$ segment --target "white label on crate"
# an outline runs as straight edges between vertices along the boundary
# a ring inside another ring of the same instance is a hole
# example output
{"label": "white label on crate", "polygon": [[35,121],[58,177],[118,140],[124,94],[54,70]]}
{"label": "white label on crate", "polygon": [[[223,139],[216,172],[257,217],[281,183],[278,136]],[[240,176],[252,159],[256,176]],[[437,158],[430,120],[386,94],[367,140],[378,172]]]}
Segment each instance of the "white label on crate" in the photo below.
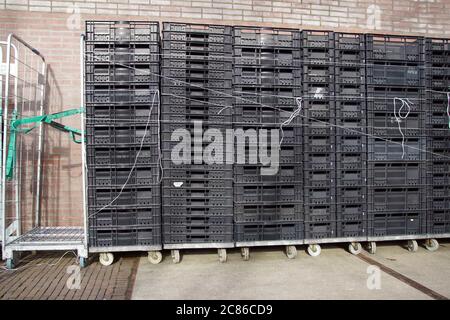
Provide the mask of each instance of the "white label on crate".
{"label": "white label on crate", "polygon": [[174,182],[173,185],[178,188],[182,186],[183,184],[183,182]]}

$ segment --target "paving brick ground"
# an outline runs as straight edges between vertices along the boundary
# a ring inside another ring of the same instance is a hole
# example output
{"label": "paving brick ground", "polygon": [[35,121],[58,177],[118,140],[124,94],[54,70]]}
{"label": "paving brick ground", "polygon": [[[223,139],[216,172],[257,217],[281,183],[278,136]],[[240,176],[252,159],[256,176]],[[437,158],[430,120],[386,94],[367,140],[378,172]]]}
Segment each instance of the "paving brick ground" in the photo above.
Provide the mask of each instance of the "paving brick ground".
{"label": "paving brick ground", "polygon": [[138,265],[139,257],[135,255],[122,255],[113,265],[106,267],[100,265],[94,256],[88,267],[80,270],[80,284],[78,289],[69,289],[68,284],[76,284],[77,268],[72,266],[77,266],[76,259],[72,254],[67,254],[63,257],[63,253],[46,253],[24,257],[17,269],[13,271],[4,269],[3,261],[0,265],[0,300],[20,299],[28,299],[45,300],[49,299],[64,300],[103,300],[130,299]]}

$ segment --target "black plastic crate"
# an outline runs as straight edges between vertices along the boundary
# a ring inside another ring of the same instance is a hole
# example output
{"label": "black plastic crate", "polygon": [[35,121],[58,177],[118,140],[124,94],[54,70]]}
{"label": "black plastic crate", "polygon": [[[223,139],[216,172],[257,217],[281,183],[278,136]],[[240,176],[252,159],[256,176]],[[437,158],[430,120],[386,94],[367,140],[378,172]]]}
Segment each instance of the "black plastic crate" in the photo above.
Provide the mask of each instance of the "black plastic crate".
{"label": "black plastic crate", "polygon": [[233,78],[233,83],[240,86],[299,86],[301,83],[301,69],[289,69],[269,68],[247,67],[234,67]]}
{"label": "black plastic crate", "polygon": [[86,43],[85,48],[85,62],[87,66],[92,65],[98,65],[105,66],[109,65],[128,66],[130,63],[136,66],[141,65],[143,66],[153,64],[159,64],[160,58],[160,47],[159,42],[125,43],[110,42],[105,44],[90,43]]}
{"label": "black plastic crate", "polygon": [[[162,226],[164,239],[170,239],[174,236],[190,236],[199,239],[199,242],[209,242],[209,235],[221,235],[226,239],[230,239],[227,241],[232,241],[233,226],[232,222],[228,224],[205,224],[201,225],[193,224],[182,224],[166,223],[164,222]],[[164,219],[167,217],[163,217],[163,221]]]}
{"label": "black plastic crate", "polygon": [[199,206],[195,206],[195,203],[188,206],[172,206],[168,205],[163,207],[163,215],[178,216],[197,216],[212,217],[219,216],[217,217],[228,216],[233,216],[233,207],[231,206],[225,207],[227,206],[204,206],[203,203]]}
{"label": "black plastic crate", "polygon": [[159,130],[157,121],[147,124],[143,124],[124,127],[114,126],[107,126],[87,128],[86,132],[88,145],[96,145],[121,144],[140,144],[143,142],[145,144],[159,143]]}
{"label": "black plastic crate", "polygon": [[234,222],[260,222],[262,221],[267,222],[292,221],[297,221],[302,219],[303,215],[303,205],[300,203],[296,203],[292,204],[270,204],[266,205],[262,204],[234,204]]}
{"label": "black plastic crate", "polygon": [[450,233],[450,221],[445,221],[443,222],[433,222],[428,226],[428,230],[427,232],[431,234],[446,234]]}
{"label": "black plastic crate", "polygon": [[[274,108],[263,106],[245,105],[235,104],[232,109],[234,116],[234,123],[253,124],[280,124],[287,121],[295,111],[298,107],[290,106],[281,106],[276,109]],[[301,117],[297,116],[298,117],[293,118],[289,125],[301,124]]]}
{"label": "black plastic crate", "polygon": [[444,173],[435,173],[431,175],[431,180],[434,186],[435,185],[450,185],[450,173],[448,172]]}
{"label": "black plastic crate", "polygon": [[163,230],[172,233],[176,233],[178,229],[186,228],[191,230],[198,227],[202,228],[210,229],[206,232],[219,233],[223,230],[230,230],[230,227],[233,223],[233,215],[219,216],[210,216],[180,215],[173,215],[163,214],[162,221],[164,226]]}
{"label": "black plastic crate", "polygon": [[393,60],[412,61],[417,62],[424,61],[424,37],[418,37],[396,36],[380,35],[366,35],[366,40],[367,59],[385,60]]}
{"label": "black plastic crate", "polygon": [[222,125],[228,123],[231,125],[232,120],[232,109],[224,107],[211,105],[206,101],[205,103],[191,104],[186,104],[164,105],[162,115],[161,117],[163,121],[182,123],[197,121],[217,123],[222,123]]}
{"label": "black plastic crate", "polygon": [[169,50],[173,53],[170,54],[176,54],[176,51],[193,52],[197,52],[222,53],[222,60],[224,59],[223,55],[228,56],[229,54],[229,60],[231,60],[232,46],[231,44],[222,43],[204,42],[187,42],[183,41],[163,40],[162,45],[163,52],[168,52],[165,50]]}
{"label": "black plastic crate", "polygon": [[365,137],[366,127],[366,120],[364,116],[360,116],[360,117],[355,119],[349,118],[336,118],[336,135],[340,137],[355,137],[359,138],[363,135],[361,142],[365,144],[366,136]]}
{"label": "black plastic crate", "polygon": [[86,126],[89,127],[109,126],[124,125],[130,125],[140,123],[145,125],[149,120],[153,125],[159,118],[159,114],[160,110],[156,104],[152,109],[147,105],[120,105],[116,106],[107,104],[88,106],[86,109]]}
{"label": "black plastic crate", "polygon": [[125,206],[147,206],[158,205],[160,202],[160,185],[130,186],[126,185],[124,189],[123,186],[114,187],[110,186],[106,187],[88,187],[88,205],[92,206],[101,207],[106,206],[110,207]]}
{"label": "black plastic crate", "polygon": [[336,32],[332,35],[334,35],[334,47],[336,50],[349,51],[365,51],[365,35],[363,34],[349,33],[340,33]]}
{"label": "black plastic crate", "polygon": [[[226,114],[231,112],[231,110],[226,110],[230,108],[225,108],[225,106],[231,106],[233,102],[233,99],[231,95],[231,90],[229,90],[216,92],[211,90],[211,94],[216,94],[213,96],[209,96],[207,89],[205,94],[201,96],[189,96],[189,93],[193,94],[195,92],[190,92],[187,90],[183,90],[184,88],[179,87],[176,89],[182,89],[177,91],[177,93],[172,93],[174,88],[164,88],[165,93],[164,91],[161,95],[161,99],[163,107],[162,111],[169,113],[173,112],[180,113],[179,108],[175,111],[171,111],[172,107],[189,108],[191,105],[196,107],[205,105],[210,107],[207,109],[213,110],[217,110],[215,113],[217,114],[220,109],[225,109],[220,113]],[[226,95],[221,97],[216,95],[218,93],[225,93]],[[183,95],[180,95],[181,92],[184,92]],[[185,112],[190,113],[186,109]],[[228,91],[229,91],[230,96],[228,96]],[[184,93],[188,93],[185,96]]]}
{"label": "black plastic crate", "polygon": [[449,196],[450,194],[450,186],[446,185],[434,185],[431,183],[428,189],[428,195],[430,199],[437,198],[444,198]]}
{"label": "black plastic crate", "polygon": [[296,98],[301,97],[302,93],[301,88],[294,88],[280,87],[276,88],[266,87],[255,87],[237,86],[233,86],[233,94],[235,98],[235,103],[243,105],[260,105],[280,107],[285,106],[291,106],[295,109],[297,107]]}
{"label": "black plastic crate", "polygon": [[347,101],[350,100],[363,101],[365,98],[365,86],[362,84],[335,84],[334,89],[334,93],[336,97],[336,99],[341,100]]}
{"label": "black plastic crate", "polygon": [[[404,141],[401,137],[399,138],[388,138],[384,139],[378,138],[369,138],[369,160],[374,161],[405,160],[412,161],[417,161],[426,160],[426,138],[412,138],[406,137]],[[402,148],[402,142],[404,146],[404,155]]]}
{"label": "black plastic crate", "polygon": [[337,153],[336,156],[336,167],[340,170],[366,170],[367,166],[366,164],[367,160],[367,155],[364,151],[364,153],[356,153],[348,152],[350,153],[343,152],[341,153]]}
{"label": "black plastic crate", "polygon": [[225,170],[209,169],[206,167],[200,168],[194,165],[192,168],[178,169],[164,169],[164,179],[169,181],[171,183],[179,181],[189,181],[220,180],[224,180],[224,183],[228,183],[227,180],[233,179],[233,170]]}
{"label": "black plastic crate", "polygon": [[368,224],[368,235],[373,237],[386,236],[396,236],[417,235],[426,233],[426,216],[423,212],[419,212],[405,213],[384,213],[369,215]]}
{"label": "black plastic crate", "polygon": [[209,233],[198,234],[192,233],[165,233],[163,236],[163,244],[173,244],[206,243],[229,243],[233,242],[233,233],[219,233],[221,234]]}
{"label": "black plastic crate", "polygon": [[301,55],[300,48],[296,49],[275,48],[261,47],[245,47],[233,46],[233,59],[236,66],[242,65],[243,66],[253,66],[274,67],[299,68],[301,63]]}
{"label": "black plastic crate", "polygon": [[417,113],[409,112],[409,115],[407,109],[399,111],[401,105],[396,107],[396,113],[376,112],[371,113],[368,118],[369,130],[369,134],[377,136],[398,137],[404,135],[408,137],[421,136],[425,135],[425,113]]}
{"label": "black plastic crate", "polygon": [[228,79],[232,79],[232,70],[210,70],[206,68],[200,69],[189,69],[175,68],[171,67],[167,68],[163,67],[162,72],[163,77],[174,78],[182,80],[187,79],[193,79],[212,80],[216,79],[219,80]]}
{"label": "black plastic crate", "polygon": [[[198,31],[183,30],[177,31],[169,31],[163,30],[163,40],[181,42],[179,41],[193,43],[221,43],[232,44],[232,37],[230,33],[211,33],[206,28],[203,30],[201,32],[199,28]],[[205,33],[204,30],[207,30]]]}
{"label": "black plastic crate", "polygon": [[426,205],[425,199],[426,195],[425,186],[420,187],[413,187],[405,188],[397,187],[371,188],[368,192],[368,196],[369,212],[375,213],[376,212],[408,212],[421,210],[425,209]]}
{"label": "black plastic crate", "polygon": [[160,79],[159,70],[159,64],[143,65],[130,65],[126,67],[120,65],[118,66],[110,64],[108,65],[87,65],[85,68],[85,79],[87,84],[114,84],[131,83],[142,84],[151,83],[158,84]]}
{"label": "black plastic crate", "polygon": [[304,173],[305,184],[312,187],[324,187],[329,185],[331,180],[332,181],[336,179],[335,172],[331,170],[305,170]]}
{"label": "black plastic crate", "polygon": [[[194,78],[178,79],[165,77],[161,79],[161,84],[163,93],[171,93],[170,90],[165,89],[168,87],[195,87],[199,89],[211,89],[218,91],[221,91],[225,89],[231,89],[232,85],[232,79],[210,79]],[[209,93],[212,90],[208,90]]]}
{"label": "black plastic crate", "polygon": [[335,166],[336,166],[335,162],[336,160],[334,152],[327,152],[323,153],[317,152],[318,153],[310,152],[304,152],[304,160],[302,165],[304,169],[311,170],[334,170]]}
{"label": "black plastic crate", "polygon": [[364,67],[357,66],[359,67],[344,66],[336,65],[335,68],[335,82],[339,84],[346,85],[364,85],[365,83],[365,71]]}
{"label": "black plastic crate", "polygon": [[364,169],[350,170],[352,169],[341,169],[339,168],[336,175],[337,176],[336,180],[338,186],[347,187],[352,187],[365,186],[366,184],[366,170]]}
{"label": "black plastic crate", "polygon": [[336,228],[336,222],[306,222],[305,225],[305,239],[320,239],[335,238],[337,233]]}
{"label": "black plastic crate", "polygon": [[234,202],[239,203],[292,203],[302,201],[302,189],[301,184],[238,184],[234,184]]}
{"label": "black plastic crate", "polygon": [[366,191],[365,184],[361,184],[361,179],[357,180],[358,185],[347,186],[343,186],[342,184],[338,182],[341,186],[338,186],[336,190],[336,202],[342,205],[360,204],[365,202],[367,196]]}
{"label": "black plastic crate", "polygon": [[266,175],[260,170],[266,166],[260,165],[244,165],[234,164],[234,181],[237,183],[274,183],[303,182],[303,168],[296,163],[280,165],[276,174],[272,175]]}
{"label": "black plastic crate", "polygon": [[367,205],[366,201],[361,203],[354,203],[348,204],[342,203],[338,203],[336,207],[336,216],[339,220],[344,221],[362,221],[366,219],[367,219]]}
{"label": "black plastic crate", "polygon": [[304,139],[305,144],[304,148],[306,152],[312,153],[331,152],[335,152],[335,141],[334,136],[305,136]]}
{"label": "black plastic crate", "polygon": [[392,186],[417,186],[426,184],[424,173],[424,166],[420,163],[390,162],[388,163],[369,163],[368,173],[369,175],[369,184],[373,186],[385,187]]}
{"label": "black plastic crate", "polygon": [[136,145],[115,146],[113,145],[87,146],[87,162],[89,167],[94,167],[98,168],[102,167],[106,168],[115,167],[127,167],[131,168],[134,164],[138,167],[147,166],[158,163],[159,155],[159,148],[157,144],[151,145],[142,145],[144,146]]}
{"label": "black plastic crate", "polygon": [[334,74],[335,70],[333,65],[316,65],[304,64],[302,70],[303,68],[303,75],[302,73],[303,78],[302,78],[304,82],[317,83],[332,83],[334,80]]}
{"label": "black plastic crate", "polygon": [[202,70],[232,70],[232,64],[233,64],[231,60],[222,60],[218,57],[211,57],[211,60],[208,56],[200,55],[191,55],[175,53],[171,54],[170,50],[165,54],[163,51],[163,57],[161,60],[162,64],[162,68],[169,68],[197,70],[199,69]]}
{"label": "black plastic crate", "polygon": [[435,110],[439,108],[438,107],[434,108],[428,114],[428,116],[426,120],[428,126],[440,125],[444,126],[445,125],[447,126],[447,130],[450,130],[449,126],[450,120],[450,118],[446,111],[442,109],[440,110]]}
{"label": "black plastic crate", "polygon": [[367,221],[361,220],[363,221],[337,221],[336,224],[337,233],[337,237],[342,238],[344,238],[363,237],[367,235]]}
{"label": "black plastic crate", "polygon": [[[256,150],[257,145],[257,140],[267,142],[267,149],[276,148],[275,142],[284,145],[294,145],[301,149],[303,131],[301,126],[296,122],[281,127],[281,123],[264,123],[252,124],[240,123],[234,122],[235,140],[236,150],[243,149],[244,145],[247,149],[251,148],[254,152],[258,151],[260,155],[263,149],[261,147]],[[302,150],[295,150],[298,152]]]}
{"label": "black plastic crate", "polygon": [[124,42],[133,41],[138,42],[159,41],[159,22],[144,22],[110,21],[86,21],[86,41],[96,41],[100,42],[107,41],[113,41]]}
{"label": "black plastic crate", "polygon": [[406,63],[377,62],[367,66],[367,84],[377,86],[381,85],[392,86],[424,86],[425,82],[424,66],[413,65]]}
{"label": "black plastic crate", "polygon": [[151,166],[130,168],[119,168],[115,167],[107,168],[99,168],[93,167],[88,169],[88,182],[90,186],[103,187],[123,186],[125,184],[128,186],[143,186],[147,185],[158,184],[160,177],[160,167],[156,165]]}
{"label": "black plastic crate", "polygon": [[336,49],[334,53],[334,65],[337,67],[348,67],[357,68],[363,71],[366,63],[366,58],[365,60],[366,55],[364,50],[354,50]]}
{"label": "black plastic crate", "polygon": [[[356,128],[354,131],[350,131],[354,134],[350,135],[342,135],[336,136],[336,148],[337,152],[350,153],[365,153],[367,144],[366,143],[366,135],[356,135]],[[343,132],[339,132],[342,129],[338,129],[338,133],[339,134]],[[343,133],[345,133],[348,131],[344,131]],[[364,131],[361,132],[364,133]]]}
{"label": "black plastic crate", "polygon": [[104,248],[119,246],[148,246],[161,245],[161,237],[160,226],[158,225],[152,228],[138,229],[137,228],[131,229],[123,229],[119,228],[98,230],[94,229],[89,229],[89,246],[92,247],[106,247]]}
{"label": "black plastic crate", "polygon": [[155,225],[159,225],[161,221],[161,209],[159,205],[157,206],[152,206],[136,208],[112,208],[108,207],[102,210],[98,210],[94,208],[89,208],[88,212],[89,218],[89,227],[103,227],[134,226],[138,226],[142,227],[147,226],[153,227]]}
{"label": "black plastic crate", "polygon": [[440,174],[445,174],[450,172],[450,159],[446,160],[448,161],[432,161],[434,162],[428,161],[427,164],[427,171],[429,175]]}
{"label": "black plastic crate", "polygon": [[317,205],[311,204],[305,204],[304,209],[304,220],[308,222],[329,222],[335,220],[336,214],[336,208],[334,204],[321,204]]}
{"label": "black plastic crate", "polygon": [[311,48],[334,48],[334,33],[330,31],[320,31],[306,30],[301,31],[302,47]]}
{"label": "black plastic crate", "polygon": [[[334,123],[334,118],[336,117],[335,102],[332,98],[326,97],[320,93],[317,95],[312,95],[307,98],[303,101],[303,108],[301,113],[303,120],[304,124],[313,124],[317,127],[327,127],[329,123]],[[324,98],[319,98],[322,96]]]}
{"label": "black plastic crate", "polygon": [[303,47],[302,54],[302,64],[313,65],[334,66],[334,50],[331,48],[325,48],[307,47]]}
{"label": "black plastic crate", "polygon": [[275,47],[290,48],[297,49],[300,45],[300,31],[292,29],[263,28],[252,27],[234,27],[233,32],[234,46],[254,46]]}
{"label": "black plastic crate", "polygon": [[232,178],[231,171],[228,173],[228,177],[225,176],[225,170],[224,173],[224,177],[221,179],[206,179],[204,178],[200,179],[196,179],[195,176],[189,176],[182,178],[169,176],[170,172],[164,171],[165,176],[163,180],[163,186],[164,190],[166,190],[179,187],[195,189],[201,189],[208,188],[212,189],[223,188],[233,188],[233,182]]}
{"label": "black plastic crate", "polygon": [[429,38],[425,39],[426,46],[426,50],[429,51],[435,51],[435,53],[441,53],[446,51],[450,51],[450,39],[434,38]]}
{"label": "black plastic crate", "polygon": [[[448,197],[448,193],[447,195],[440,197],[434,196],[429,198],[428,209],[431,210],[446,210],[449,208],[450,204],[450,200]],[[437,190],[432,190],[435,191]]]}
{"label": "black plastic crate", "polygon": [[229,188],[205,189],[196,189],[184,188],[182,187],[164,188],[162,195],[162,202],[163,206],[184,207],[189,206],[202,207],[227,206],[232,207],[233,203],[233,189]]}
{"label": "black plastic crate", "polygon": [[240,242],[267,241],[296,240],[300,240],[304,238],[304,227],[302,223],[298,221],[294,222],[276,223],[265,223],[261,222],[257,223],[235,223],[235,241]]}
{"label": "black plastic crate", "polygon": [[135,90],[125,89],[119,89],[115,88],[102,90],[98,90],[94,89],[90,90],[87,87],[86,94],[86,101],[88,105],[93,103],[96,104],[144,104],[148,105],[154,104],[154,107],[157,107],[159,103],[159,99],[155,95],[158,89],[156,85],[153,89],[149,88],[144,89],[140,88]]}
{"label": "black plastic crate", "polygon": [[[305,204],[310,205],[314,204],[315,205],[319,204],[323,205],[328,204],[335,204],[335,190],[333,186],[334,181],[330,181],[329,187],[304,187],[304,200]],[[305,185],[309,182],[305,181]]]}
{"label": "black plastic crate", "polygon": [[[425,97],[423,88],[388,87],[375,87],[367,86],[367,106],[368,112],[373,111],[381,111],[388,112],[393,114],[394,110],[394,98],[408,99],[411,103],[409,104],[411,112],[415,112],[426,111],[423,108],[425,100]],[[402,105],[401,101],[396,100],[396,112]],[[406,105],[404,109],[406,111]]]}
{"label": "black plastic crate", "polygon": [[305,101],[317,100],[328,101],[332,98],[334,98],[334,83],[307,83],[303,82],[303,97]]}
{"label": "black plastic crate", "polygon": [[226,34],[231,34],[232,30],[231,26],[203,24],[187,23],[169,22],[163,22],[163,31],[171,31],[191,33],[198,33],[219,34],[217,35]]}

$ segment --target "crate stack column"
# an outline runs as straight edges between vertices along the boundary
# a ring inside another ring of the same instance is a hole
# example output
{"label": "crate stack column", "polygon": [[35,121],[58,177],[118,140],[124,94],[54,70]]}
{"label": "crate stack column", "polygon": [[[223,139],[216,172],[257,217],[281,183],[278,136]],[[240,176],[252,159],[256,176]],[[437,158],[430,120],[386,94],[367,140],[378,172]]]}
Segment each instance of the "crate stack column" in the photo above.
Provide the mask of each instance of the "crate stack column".
{"label": "crate stack column", "polygon": [[[368,192],[369,226],[369,236],[374,239],[396,236],[418,236],[426,233],[426,194],[425,165],[426,153],[424,87],[424,39],[419,37],[405,37],[366,35],[368,116],[369,136],[368,168],[369,188]],[[417,243],[410,241],[412,251],[417,248]]]}
{"label": "crate stack column", "polygon": [[[304,202],[305,224],[305,242],[315,244],[322,241],[321,239],[333,238],[337,237],[336,226],[336,158],[336,144],[335,139],[336,133],[335,122],[336,114],[334,92],[335,81],[334,54],[334,32],[305,30],[301,32],[302,38],[301,44],[302,50],[302,84],[304,104],[303,111],[304,157],[303,161],[304,173]],[[317,246],[311,247],[310,254],[318,253]]]}
{"label": "crate stack column", "polygon": [[[353,239],[353,243],[364,239],[367,235],[367,195],[366,184],[367,148],[365,76],[365,40],[364,35],[358,34],[334,33],[334,55],[335,89],[336,139],[336,202],[337,238]],[[354,243],[354,247],[359,251],[358,245]]]}
{"label": "crate stack column", "polygon": [[[271,163],[279,170],[269,174],[263,168],[268,169],[270,165],[261,163],[260,159],[261,145],[251,144],[245,139],[245,163],[237,161],[234,166],[234,206],[235,238],[237,245],[244,248],[254,245],[265,245],[297,243],[303,238],[302,187],[302,172],[301,163],[302,141],[301,116],[296,116],[290,122],[286,122],[301,105],[295,99],[301,96],[300,41],[300,32],[296,30],[267,28],[234,27],[234,56],[234,130],[241,129],[245,132],[254,132],[258,140],[266,129],[268,146],[270,152],[279,154],[279,164]],[[272,132],[278,132],[281,144],[278,151],[275,145],[271,148]],[[243,141],[236,140],[236,152],[238,157],[242,156],[241,146]],[[249,152],[256,156],[258,162],[252,162]],[[285,122],[282,133],[280,129],[282,122]],[[249,256],[244,254],[244,259]]]}
{"label": "crate stack column", "polygon": [[450,41],[447,39],[427,39],[426,48],[426,71],[427,91],[426,95],[427,99],[427,124],[428,136],[427,171],[429,189],[428,196],[428,233],[435,236],[449,234],[450,232],[450,130],[449,126],[450,120],[448,107],[450,102],[447,94],[450,90]]}
{"label": "crate stack column", "polygon": [[[161,249],[160,196],[158,155],[159,151],[159,96],[157,92],[159,88],[159,23],[135,22],[88,22],[86,24],[85,72],[86,104],[86,122],[88,177],[88,202],[89,252],[103,252],[101,262],[105,264],[112,263],[112,251],[148,251]],[[150,257],[152,262],[159,262],[161,257],[159,253]]]}
{"label": "crate stack column", "polygon": [[[164,247],[172,250],[174,262],[180,261],[179,249],[188,248],[219,248],[219,257],[222,262],[226,260],[226,248],[233,247],[233,206],[232,163],[226,163],[225,146],[226,129],[232,129],[232,40],[231,27],[227,26],[172,23],[163,23],[162,91],[162,137],[163,159],[163,239]],[[208,148],[213,140],[217,148],[213,152]],[[180,145],[180,132],[185,133]],[[184,151],[178,152],[181,145]],[[194,132],[195,126],[200,129]],[[210,134],[217,137],[213,139]]]}

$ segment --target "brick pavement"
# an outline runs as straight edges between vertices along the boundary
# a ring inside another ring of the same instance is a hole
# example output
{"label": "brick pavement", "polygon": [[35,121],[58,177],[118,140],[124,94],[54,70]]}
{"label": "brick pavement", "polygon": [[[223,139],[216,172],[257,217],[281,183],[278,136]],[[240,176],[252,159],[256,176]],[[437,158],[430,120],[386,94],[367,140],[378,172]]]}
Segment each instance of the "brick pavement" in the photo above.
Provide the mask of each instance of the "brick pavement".
{"label": "brick pavement", "polygon": [[42,300],[113,300],[130,299],[138,266],[139,256],[135,255],[125,254],[117,258],[113,265],[106,267],[100,265],[95,255],[87,268],[81,269],[79,289],[69,289],[67,283],[75,283],[71,280],[76,278],[76,269],[70,272],[69,266],[77,266],[76,259],[72,254],[67,254],[63,257],[62,251],[55,253],[39,253],[34,256],[30,255],[23,258],[16,270],[4,270],[4,262],[0,262],[0,300],[21,300],[25,299]]}

